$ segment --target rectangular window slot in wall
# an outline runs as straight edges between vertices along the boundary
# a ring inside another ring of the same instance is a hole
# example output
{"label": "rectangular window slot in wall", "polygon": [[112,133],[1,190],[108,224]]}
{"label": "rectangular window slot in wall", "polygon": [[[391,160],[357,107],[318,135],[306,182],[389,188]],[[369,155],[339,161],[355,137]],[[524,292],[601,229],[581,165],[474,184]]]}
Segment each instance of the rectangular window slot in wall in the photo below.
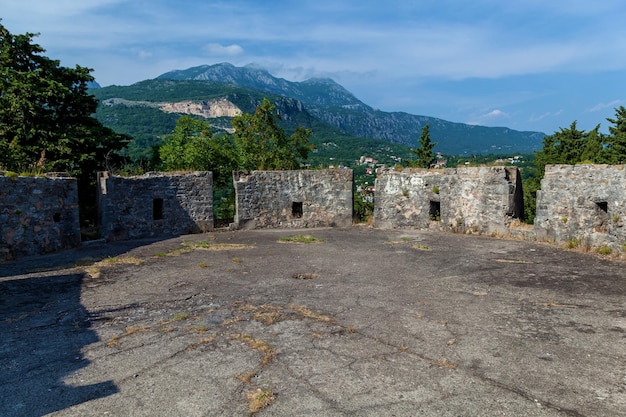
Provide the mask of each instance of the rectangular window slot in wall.
{"label": "rectangular window slot in wall", "polygon": [[435,221],[441,221],[441,203],[437,201],[430,201],[429,214],[429,216],[430,220]]}
{"label": "rectangular window slot in wall", "polygon": [[596,202],[596,212],[598,216],[597,223],[594,230],[600,233],[607,233],[608,229],[608,223],[609,218],[608,213],[608,202]]}
{"label": "rectangular window slot in wall", "polygon": [[154,198],[153,201],[153,220],[162,220],[164,216],[163,209],[163,199],[161,198]]}
{"label": "rectangular window slot in wall", "polygon": [[293,202],[292,205],[292,214],[293,218],[302,218],[303,214],[303,203],[301,202]]}

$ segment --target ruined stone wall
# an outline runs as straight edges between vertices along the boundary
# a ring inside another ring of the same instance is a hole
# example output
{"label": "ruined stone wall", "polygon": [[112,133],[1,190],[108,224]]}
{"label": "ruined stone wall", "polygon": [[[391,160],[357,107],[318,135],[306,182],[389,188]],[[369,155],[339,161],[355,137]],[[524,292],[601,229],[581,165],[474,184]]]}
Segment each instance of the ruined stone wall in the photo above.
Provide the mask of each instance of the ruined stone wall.
{"label": "ruined stone wall", "polygon": [[381,169],[377,171],[374,225],[379,228],[431,228],[459,232],[471,231],[478,233],[505,233],[512,219],[521,217],[523,212],[523,197],[519,170],[514,167],[473,167],[471,168],[450,168],[441,170],[411,169],[396,170],[392,169]]}
{"label": "ruined stone wall", "polygon": [[81,243],[78,207],[77,183],[75,179],[53,173],[45,177],[19,177],[0,171],[0,259],[10,259],[18,256],[37,255],[77,246]]}
{"label": "ruined stone wall", "polygon": [[537,209],[535,221],[535,231],[537,239],[593,247],[608,246],[616,250],[621,250],[626,238],[626,170],[624,165],[547,165],[540,189],[537,193]]}
{"label": "ruined stone wall", "polygon": [[213,180],[211,172],[197,172],[181,174],[149,173],[142,176],[127,177],[111,176],[106,172],[100,172],[98,176],[98,203],[101,235],[109,240],[120,240],[161,236],[169,236],[213,230]]}
{"label": "ruined stone wall", "polygon": [[265,228],[336,227],[350,227],[352,223],[353,203],[353,171],[346,169],[332,170],[265,171],[239,172],[233,173],[236,195],[236,209],[235,226],[239,228]]}

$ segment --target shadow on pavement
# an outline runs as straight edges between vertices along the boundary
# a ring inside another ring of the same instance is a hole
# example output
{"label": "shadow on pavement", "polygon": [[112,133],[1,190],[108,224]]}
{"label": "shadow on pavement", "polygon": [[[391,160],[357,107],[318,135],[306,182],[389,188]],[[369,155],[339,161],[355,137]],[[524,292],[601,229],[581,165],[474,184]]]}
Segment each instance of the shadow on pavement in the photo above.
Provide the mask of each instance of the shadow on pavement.
{"label": "shadow on pavement", "polygon": [[98,341],[96,333],[90,329],[89,314],[81,304],[80,297],[83,274],[71,274],[0,281],[0,392],[0,416],[42,416],[87,401],[111,395],[118,392],[116,385],[109,381],[83,385],[79,381],[69,385],[64,378],[91,363],[81,354],[81,348]]}
{"label": "shadow on pavement", "polygon": [[99,241],[97,242],[88,242],[77,248],[70,249],[49,254],[18,258],[18,259],[4,262],[0,261],[0,278],[35,273],[40,274],[43,272],[71,268],[77,265],[79,261],[88,258],[95,262],[108,257],[112,257],[120,255],[137,248],[168,239],[167,237],[110,242]]}

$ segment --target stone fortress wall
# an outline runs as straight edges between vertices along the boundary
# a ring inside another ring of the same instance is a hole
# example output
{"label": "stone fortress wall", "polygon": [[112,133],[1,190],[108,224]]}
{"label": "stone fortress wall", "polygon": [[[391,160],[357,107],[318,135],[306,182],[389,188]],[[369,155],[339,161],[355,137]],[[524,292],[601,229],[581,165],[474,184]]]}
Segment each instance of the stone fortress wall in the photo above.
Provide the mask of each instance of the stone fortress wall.
{"label": "stone fortress wall", "polygon": [[328,170],[264,171],[238,172],[233,173],[236,196],[236,212],[234,222],[236,228],[301,228],[324,227],[348,227],[352,226],[353,202],[353,171],[348,169]]}
{"label": "stone fortress wall", "polygon": [[[523,213],[523,196],[519,170],[514,167],[469,167],[438,170],[408,169],[380,169],[377,176],[374,228],[413,228],[506,236],[515,234],[513,226]],[[212,172],[175,173],[152,173],[135,177],[117,177],[105,173],[98,173],[99,213],[102,237],[111,240],[163,237],[213,230],[214,225]],[[594,247],[606,246],[617,252],[626,252],[626,230],[623,226],[626,219],[626,166],[587,165],[565,166],[548,166],[537,197],[537,214],[534,227],[523,237],[562,244],[574,243]],[[353,172],[347,169],[333,170],[273,171],[234,172],[233,178],[236,194],[236,215],[233,228],[280,228],[351,227],[353,210]],[[80,245],[76,180],[69,178],[38,178],[0,175],[0,259],[39,254]]]}
{"label": "stone fortress wall", "polygon": [[77,181],[62,173],[51,173],[46,176],[22,177],[6,172],[0,172],[0,260],[52,252],[76,246],[81,242],[79,222]]}
{"label": "stone fortress wall", "polygon": [[446,231],[488,234],[506,234],[512,220],[523,216],[523,198],[520,173],[516,167],[479,167],[477,168],[451,168],[434,170],[420,169],[381,169],[377,171],[374,218],[374,226],[378,228],[400,228],[405,227],[422,228],[434,228]]}
{"label": "stone fortress wall", "polygon": [[573,246],[597,247],[608,246],[611,250],[625,252],[626,236],[626,165],[587,165],[554,165],[546,167],[546,171],[537,195],[537,209],[534,228],[537,239]]}
{"label": "stone fortress wall", "polygon": [[211,172],[194,172],[181,174],[163,173],[150,173],[140,176],[126,177],[112,176],[107,172],[99,172],[98,177],[98,202],[101,236],[110,241],[163,236],[171,236],[209,231],[213,229],[213,180]]}

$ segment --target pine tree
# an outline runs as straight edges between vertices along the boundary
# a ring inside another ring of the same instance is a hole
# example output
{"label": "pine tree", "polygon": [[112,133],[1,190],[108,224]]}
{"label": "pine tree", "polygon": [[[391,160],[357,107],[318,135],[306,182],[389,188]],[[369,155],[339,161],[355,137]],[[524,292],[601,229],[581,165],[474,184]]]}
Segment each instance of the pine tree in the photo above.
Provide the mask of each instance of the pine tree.
{"label": "pine tree", "polygon": [[607,139],[607,145],[605,149],[607,162],[611,164],[626,164],[626,108],[622,106],[615,109],[616,114],[616,118],[607,118],[607,120],[615,126],[609,126],[609,135]]}
{"label": "pine tree", "polygon": [[435,164],[436,158],[433,149],[436,145],[436,143],[431,142],[430,134],[429,129],[429,125],[425,125],[422,129],[418,147],[410,150],[416,155],[417,159],[410,165],[422,168],[429,168]]}

